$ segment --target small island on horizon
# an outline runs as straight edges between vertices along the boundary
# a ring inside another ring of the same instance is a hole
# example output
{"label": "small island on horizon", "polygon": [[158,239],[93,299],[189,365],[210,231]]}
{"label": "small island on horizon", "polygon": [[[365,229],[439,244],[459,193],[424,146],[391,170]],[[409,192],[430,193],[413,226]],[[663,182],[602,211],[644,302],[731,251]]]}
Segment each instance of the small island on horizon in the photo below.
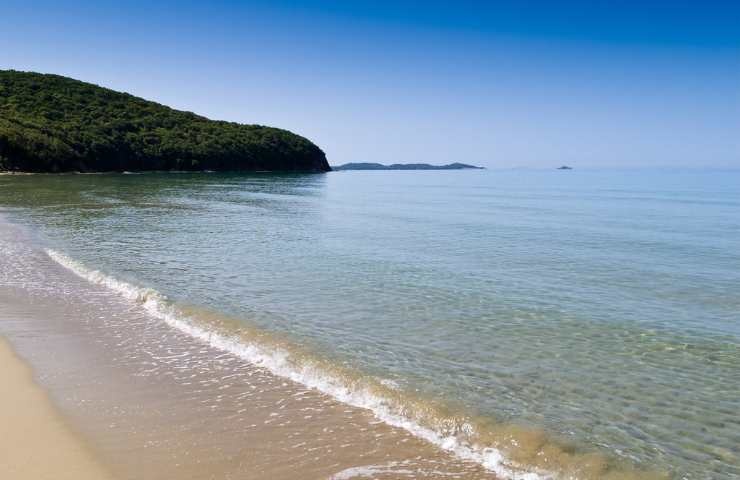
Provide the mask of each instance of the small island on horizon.
{"label": "small island on horizon", "polygon": [[0,171],[31,173],[153,171],[222,171],[325,172],[330,170],[325,154],[319,147],[307,139],[286,130],[270,127],[212,120],[191,112],[181,111],[131,95],[58,75],[0,69]]}
{"label": "small island on horizon", "polygon": [[451,170],[474,169],[484,169],[484,167],[477,166],[460,163],[455,163],[444,165],[434,165],[423,163],[401,164],[396,164],[386,165],[378,163],[347,163],[339,166],[332,166],[332,170],[338,171],[349,170]]}

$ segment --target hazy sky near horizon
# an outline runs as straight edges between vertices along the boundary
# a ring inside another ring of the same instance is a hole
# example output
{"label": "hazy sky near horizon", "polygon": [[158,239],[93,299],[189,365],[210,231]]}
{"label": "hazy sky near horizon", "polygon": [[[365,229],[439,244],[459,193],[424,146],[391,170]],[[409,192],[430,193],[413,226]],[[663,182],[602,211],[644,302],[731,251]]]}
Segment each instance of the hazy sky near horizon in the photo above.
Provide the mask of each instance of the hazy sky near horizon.
{"label": "hazy sky near horizon", "polygon": [[331,164],[368,161],[449,163],[457,161],[495,167],[549,167],[566,164],[582,167],[678,166],[683,167],[740,167],[740,2],[724,1],[517,2],[437,1],[220,1],[198,2],[21,1],[5,0],[0,4],[0,68],[63,74],[215,118],[287,128],[313,140],[326,151]]}

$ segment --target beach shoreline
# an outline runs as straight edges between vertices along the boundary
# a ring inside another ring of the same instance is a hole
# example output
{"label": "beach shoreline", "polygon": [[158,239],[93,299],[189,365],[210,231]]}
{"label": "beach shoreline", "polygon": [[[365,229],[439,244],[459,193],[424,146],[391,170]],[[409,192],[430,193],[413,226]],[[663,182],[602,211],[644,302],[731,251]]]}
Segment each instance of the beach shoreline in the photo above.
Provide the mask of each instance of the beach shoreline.
{"label": "beach shoreline", "polygon": [[[208,478],[340,479],[361,478],[370,472],[377,478],[442,478],[452,474],[478,480],[499,478],[477,462],[460,459],[403,429],[379,421],[369,410],[350,406],[305,385],[273,374],[267,369],[201,341],[153,317],[140,301],[133,301],[114,290],[71,273],[40,248],[30,231],[9,222],[0,231],[0,327],[9,349],[0,359],[22,380],[12,380],[3,370],[3,379],[8,391],[35,387],[36,402],[20,399],[15,402],[28,407],[29,420],[15,414],[16,405],[3,403],[2,410],[21,419],[3,431],[8,443],[30,432],[16,450],[6,450],[0,458],[0,478],[27,479],[105,479],[109,478],[198,480]],[[49,451],[69,461],[70,467],[42,457]],[[48,466],[48,470],[22,470],[33,462]],[[95,471],[98,461],[111,475]],[[24,427],[27,421],[44,434]],[[48,413],[39,416],[39,401]],[[58,471],[69,471],[69,476],[56,475]],[[44,426],[56,432],[47,435]]]}
{"label": "beach shoreline", "polygon": [[[414,391],[405,383],[403,359],[423,359],[449,373],[466,370],[416,348],[404,328],[394,328],[396,313],[381,308],[380,330],[366,331],[385,339],[378,350],[407,352],[397,360],[374,357],[389,373],[342,362],[343,336],[336,352],[317,340],[323,327],[304,329],[318,318],[333,326],[332,312],[341,312],[341,328],[360,329],[376,301],[372,297],[351,305],[317,290],[307,298],[305,281],[287,287],[259,274],[281,268],[284,258],[314,259],[316,241],[287,246],[274,257],[257,242],[224,256],[212,245],[193,244],[191,238],[220,238],[223,245],[236,245],[256,227],[236,222],[215,223],[205,232],[212,211],[227,218],[249,206],[223,201],[223,188],[254,191],[261,209],[264,182],[223,176],[189,178],[178,186],[188,198],[173,197],[171,181],[158,177],[105,176],[92,183],[75,176],[40,176],[25,182],[2,182],[8,199],[0,214],[0,330],[32,368],[57,409],[113,474],[126,479],[281,478],[359,478],[371,471],[377,478],[434,478],[460,474],[467,478],[549,478],[549,472],[566,472],[580,478],[665,478],[664,462],[650,470],[656,457],[648,451],[635,468],[624,455],[579,439],[570,442],[558,429],[545,429],[551,420],[546,414],[528,423],[486,416],[485,405],[495,403],[499,393],[463,404],[464,389],[452,392]],[[628,341],[641,329],[613,338],[614,327],[591,324],[586,318],[561,319],[553,324],[531,311],[513,326],[475,325],[489,340],[503,334],[518,347],[507,350],[529,365],[527,338],[549,335],[559,342],[543,344],[562,357],[562,346],[597,341],[603,353],[625,353],[610,338]],[[502,399],[514,405],[546,387],[576,405],[585,403],[575,380],[541,385],[527,383],[528,374],[486,379],[474,368],[470,381],[484,392],[500,381]],[[441,301],[417,294],[449,318],[471,308],[466,296],[443,295]],[[464,345],[475,345],[465,325],[443,324],[434,327],[462,335],[447,353],[467,356]],[[654,333],[634,344],[649,355],[649,368],[661,368],[666,356],[652,352]],[[331,271],[359,272],[356,265],[338,262],[322,277],[321,291],[332,285]],[[191,200],[213,190],[216,203],[191,211]],[[315,206],[312,200],[306,207],[305,239],[312,240]],[[483,290],[476,291],[497,319],[505,316]],[[621,366],[602,353],[598,361],[618,376]],[[630,427],[616,410],[616,435],[627,435]],[[305,180],[290,179],[280,192],[306,188]],[[284,231],[271,215],[259,231]],[[233,272],[221,259],[239,259],[245,268]],[[648,400],[656,396],[649,383],[635,391]],[[429,366],[417,360],[408,368],[424,375]],[[423,307],[414,331],[426,331]],[[478,359],[495,368],[505,357]],[[432,290],[450,292],[451,285],[440,284]],[[311,316],[295,308],[296,304],[310,307]],[[298,274],[293,264],[281,278]],[[590,423],[576,419],[572,424],[585,429]],[[505,394],[509,388],[526,388],[519,393]],[[269,313],[286,306],[285,316]],[[228,271],[231,284],[218,281]],[[322,273],[322,261],[309,270]],[[732,462],[730,450],[718,450]],[[601,385],[601,377],[591,375],[591,381]],[[480,319],[490,318],[476,306]],[[678,343],[670,336],[656,340]],[[396,335],[412,343],[397,343]],[[177,218],[184,205],[188,214]]]}
{"label": "beach shoreline", "polygon": [[3,386],[3,393],[0,397],[0,422],[3,434],[0,438],[0,477],[18,480],[42,480],[46,479],[63,480],[103,480],[114,478],[101,464],[79,436],[71,430],[46,393],[34,380],[31,367],[16,354],[8,342],[0,336],[0,376]]}

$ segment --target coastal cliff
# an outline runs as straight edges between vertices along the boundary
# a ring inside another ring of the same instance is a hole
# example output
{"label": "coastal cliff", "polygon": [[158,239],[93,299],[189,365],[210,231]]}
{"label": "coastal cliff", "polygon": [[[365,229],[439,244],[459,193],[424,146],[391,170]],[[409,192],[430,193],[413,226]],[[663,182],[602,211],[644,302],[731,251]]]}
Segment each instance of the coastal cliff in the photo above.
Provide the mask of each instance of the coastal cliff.
{"label": "coastal cliff", "polygon": [[58,75],[2,70],[0,74],[0,171],[37,172],[86,172],[168,170],[197,171],[294,171],[321,172],[330,170],[324,152],[309,140],[283,129],[210,120],[190,112],[180,111],[130,95]]}

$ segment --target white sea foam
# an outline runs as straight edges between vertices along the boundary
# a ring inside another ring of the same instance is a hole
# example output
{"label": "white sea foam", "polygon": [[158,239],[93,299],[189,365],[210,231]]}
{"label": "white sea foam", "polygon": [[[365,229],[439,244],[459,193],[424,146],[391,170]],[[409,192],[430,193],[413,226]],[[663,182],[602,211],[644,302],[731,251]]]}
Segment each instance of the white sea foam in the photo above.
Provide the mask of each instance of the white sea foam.
{"label": "white sea foam", "polygon": [[407,476],[416,473],[412,470],[399,468],[400,463],[396,462],[392,462],[385,465],[369,465],[347,468],[331,476],[329,480],[349,480],[359,478],[371,478],[376,477],[380,474],[386,474],[390,473]]}
{"label": "white sea foam", "polygon": [[541,471],[528,471],[506,459],[499,449],[474,445],[451,435],[446,435],[424,426],[398,412],[388,400],[371,392],[368,388],[351,388],[340,378],[309,364],[298,364],[290,361],[290,352],[278,347],[261,345],[257,342],[250,342],[211,330],[181,312],[160,293],[152,289],[138,287],[87,267],[62,253],[49,249],[45,251],[50,258],[70,271],[94,284],[101,285],[142,306],[151,316],[212,347],[235,355],[247,361],[265,368],[274,374],[315,389],[349,405],[370,410],[381,420],[392,426],[404,429],[414,435],[430,442],[462,459],[478,463],[502,478],[514,480],[542,480],[555,478],[554,474]]}

